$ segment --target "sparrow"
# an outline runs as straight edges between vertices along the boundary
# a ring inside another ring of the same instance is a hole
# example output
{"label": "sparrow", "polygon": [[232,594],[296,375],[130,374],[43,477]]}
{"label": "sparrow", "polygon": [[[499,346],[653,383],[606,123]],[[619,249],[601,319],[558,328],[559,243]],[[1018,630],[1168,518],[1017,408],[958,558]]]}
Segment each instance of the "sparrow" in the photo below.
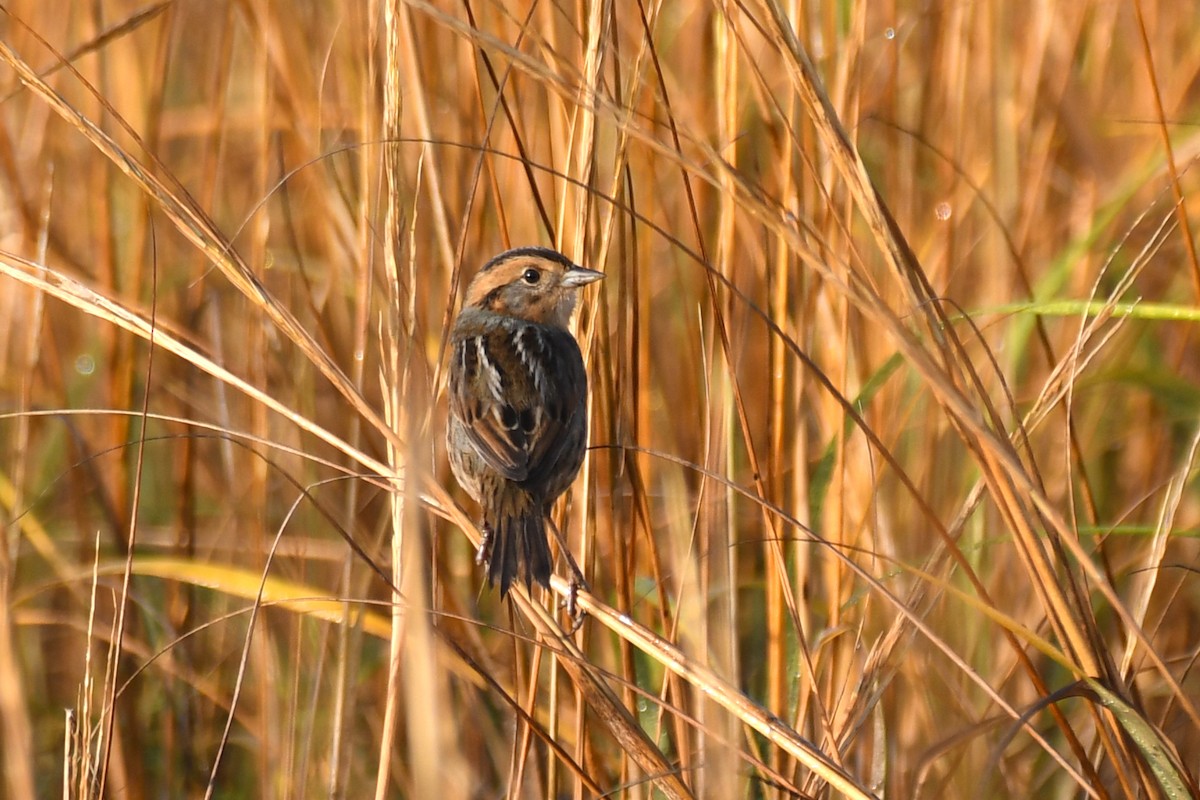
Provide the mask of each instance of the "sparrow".
{"label": "sparrow", "polygon": [[583,577],[549,516],[554,501],[571,486],[583,462],[587,438],[587,377],[580,349],[568,326],[580,288],[604,277],[603,273],[578,266],[556,251],[540,247],[523,247],[501,253],[485,264],[471,281],[451,332],[447,445],[450,464],[458,484],[481,506],[483,539],[475,561],[487,564],[488,586],[498,584],[503,599],[515,579],[523,581],[530,590],[534,582],[548,588],[552,567],[545,523],[549,522],[574,573],[568,611],[574,616],[573,599]]}

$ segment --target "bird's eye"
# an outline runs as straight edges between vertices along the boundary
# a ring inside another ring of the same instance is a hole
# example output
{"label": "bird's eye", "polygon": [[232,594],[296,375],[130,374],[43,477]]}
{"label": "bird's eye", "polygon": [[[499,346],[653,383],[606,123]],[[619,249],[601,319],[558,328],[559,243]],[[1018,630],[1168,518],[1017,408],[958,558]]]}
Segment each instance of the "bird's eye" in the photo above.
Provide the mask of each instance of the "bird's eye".
{"label": "bird's eye", "polygon": [[523,281],[530,285],[534,285],[538,283],[541,277],[540,271],[536,269],[530,268],[525,271],[522,276]]}

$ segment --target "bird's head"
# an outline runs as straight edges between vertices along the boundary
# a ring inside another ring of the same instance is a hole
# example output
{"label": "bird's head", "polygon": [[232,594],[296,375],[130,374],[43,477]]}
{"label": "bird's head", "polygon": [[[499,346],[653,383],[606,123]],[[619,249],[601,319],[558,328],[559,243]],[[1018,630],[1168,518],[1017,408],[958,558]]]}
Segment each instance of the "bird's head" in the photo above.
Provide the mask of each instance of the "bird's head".
{"label": "bird's head", "polygon": [[539,247],[526,247],[507,251],[490,260],[474,278],[467,290],[465,305],[548,325],[566,327],[575,306],[577,288],[605,277],[603,273],[578,266],[556,251]]}

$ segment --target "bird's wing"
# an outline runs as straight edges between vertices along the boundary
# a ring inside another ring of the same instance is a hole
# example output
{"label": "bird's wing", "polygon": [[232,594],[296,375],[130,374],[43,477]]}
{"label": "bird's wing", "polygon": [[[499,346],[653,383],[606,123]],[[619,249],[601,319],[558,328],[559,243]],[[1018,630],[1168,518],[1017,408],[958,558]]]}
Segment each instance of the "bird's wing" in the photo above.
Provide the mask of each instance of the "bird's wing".
{"label": "bird's wing", "polygon": [[452,411],[462,420],[471,443],[488,464],[510,480],[540,484],[557,463],[569,441],[567,434],[582,406],[586,392],[586,376],[577,344],[568,332],[529,323],[490,327],[455,337],[450,385]]}
{"label": "bird's wing", "polygon": [[533,434],[529,459],[529,482],[541,485],[549,484],[562,468],[562,459],[584,443],[580,440],[586,436],[586,409],[587,377],[579,347],[575,339],[568,331],[556,328],[544,328],[539,331],[545,350],[544,363],[551,378],[542,382],[543,411],[538,428]]}

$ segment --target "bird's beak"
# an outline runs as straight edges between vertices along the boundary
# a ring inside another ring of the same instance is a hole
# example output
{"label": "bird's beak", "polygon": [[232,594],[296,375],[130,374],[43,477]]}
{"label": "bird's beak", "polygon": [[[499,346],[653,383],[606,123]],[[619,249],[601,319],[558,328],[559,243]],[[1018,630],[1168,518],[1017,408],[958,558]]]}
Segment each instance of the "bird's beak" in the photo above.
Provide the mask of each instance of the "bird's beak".
{"label": "bird's beak", "polygon": [[564,273],[561,282],[562,286],[573,288],[582,286],[604,278],[605,274],[601,272],[581,267],[575,266]]}

